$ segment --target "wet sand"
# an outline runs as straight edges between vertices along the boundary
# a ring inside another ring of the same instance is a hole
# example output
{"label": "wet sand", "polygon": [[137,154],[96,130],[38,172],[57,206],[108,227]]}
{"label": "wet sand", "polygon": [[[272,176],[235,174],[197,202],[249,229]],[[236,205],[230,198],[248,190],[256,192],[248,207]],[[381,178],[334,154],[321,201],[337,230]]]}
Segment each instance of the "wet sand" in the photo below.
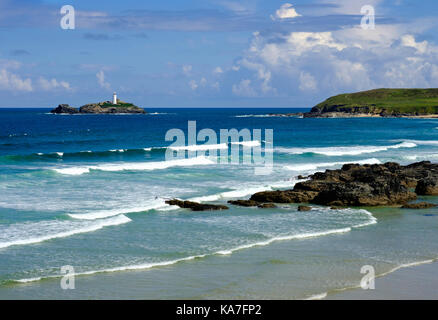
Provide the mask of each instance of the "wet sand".
{"label": "wet sand", "polygon": [[327,300],[370,300],[374,299],[381,300],[390,300],[394,299],[399,300],[415,300],[419,299],[432,300],[438,299],[438,263],[434,262],[417,266],[409,267],[401,269],[382,277],[375,279],[375,290],[364,290],[360,288],[347,290],[339,292],[333,292],[326,297]]}

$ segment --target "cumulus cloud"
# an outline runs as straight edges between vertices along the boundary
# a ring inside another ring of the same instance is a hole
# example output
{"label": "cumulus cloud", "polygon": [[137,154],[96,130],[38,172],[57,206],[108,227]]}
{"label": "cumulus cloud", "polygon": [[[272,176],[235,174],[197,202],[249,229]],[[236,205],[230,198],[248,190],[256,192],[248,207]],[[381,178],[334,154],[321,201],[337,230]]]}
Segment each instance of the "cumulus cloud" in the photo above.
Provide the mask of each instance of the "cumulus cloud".
{"label": "cumulus cloud", "polygon": [[195,80],[191,80],[190,82],[189,80],[189,86],[194,92],[199,86]]}
{"label": "cumulus cloud", "polygon": [[213,73],[218,74],[222,74],[223,72],[222,68],[218,66],[219,67],[216,67],[213,71]]}
{"label": "cumulus cloud", "polygon": [[270,15],[273,20],[278,19],[290,19],[295,18],[301,15],[296,12],[295,8],[293,8],[293,5],[289,3],[285,3],[275,12],[275,16]]}
{"label": "cumulus cloud", "polygon": [[299,82],[300,81],[299,89],[303,91],[313,91],[317,89],[317,83],[314,77],[310,74],[306,72],[302,71],[300,74]]}
{"label": "cumulus cloud", "polygon": [[105,74],[103,70],[100,70],[96,75],[97,80],[99,85],[103,88],[106,89],[110,89],[110,83],[106,82],[105,79]]}
{"label": "cumulus cloud", "polygon": [[19,75],[12,73],[5,69],[1,69],[3,70],[0,70],[0,90],[10,91],[15,92],[29,92],[33,91],[32,82],[33,81],[29,78],[24,79],[19,76]]}
{"label": "cumulus cloud", "polygon": [[183,73],[187,76],[189,76],[191,73],[193,67],[191,66],[193,65],[183,65],[182,68]]}
{"label": "cumulus cloud", "polygon": [[245,97],[253,97],[257,96],[257,94],[255,90],[251,87],[251,80],[247,79],[244,79],[238,84],[233,85],[232,90],[235,95]]}
{"label": "cumulus cloud", "polygon": [[416,35],[411,33],[408,26],[396,25],[383,25],[373,30],[362,30],[359,26],[324,32],[255,32],[248,48],[235,63],[236,67],[231,70],[234,80],[230,87],[233,94],[248,97],[301,96],[316,100],[335,94],[382,87],[438,87],[438,47],[426,41],[418,41]]}
{"label": "cumulus cloud", "polygon": [[59,89],[70,90],[71,88],[69,83],[65,81],[58,81],[58,80],[54,78],[50,79],[50,80],[43,77],[39,77],[38,80],[38,84],[41,89],[45,91],[50,91],[55,89]]}
{"label": "cumulus cloud", "polygon": [[407,47],[412,47],[416,49],[420,53],[425,53],[427,49],[428,42],[426,41],[420,42],[416,42],[416,41],[413,35],[411,35],[407,34],[409,35],[404,35],[401,39],[402,46],[403,45]]}

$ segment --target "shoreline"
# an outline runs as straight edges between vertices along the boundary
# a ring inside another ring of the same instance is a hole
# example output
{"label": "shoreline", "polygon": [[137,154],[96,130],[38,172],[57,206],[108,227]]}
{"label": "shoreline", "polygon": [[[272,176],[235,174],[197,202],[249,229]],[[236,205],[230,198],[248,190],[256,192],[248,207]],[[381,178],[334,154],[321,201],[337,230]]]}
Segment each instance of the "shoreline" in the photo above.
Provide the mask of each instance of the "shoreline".
{"label": "shoreline", "polygon": [[314,299],[337,300],[410,300],[424,300],[422,299],[433,300],[438,299],[438,278],[435,276],[438,269],[438,264],[437,259],[431,259],[398,266],[391,270],[380,275],[377,275],[375,279],[375,290],[364,290],[359,286],[333,290],[334,291],[314,295],[310,297]]}
{"label": "shoreline", "polygon": [[438,114],[422,115],[411,115],[389,116],[383,116],[379,114],[357,113],[351,113],[331,112],[328,113],[315,114],[307,113],[301,113],[293,114],[289,113],[285,114],[269,114],[269,116],[274,117],[286,117],[295,118],[299,117],[310,118],[329,119],[338,118],[344,119],[351,118],[374,118],[397,119],[401,118],[408,119],[438,119]]}

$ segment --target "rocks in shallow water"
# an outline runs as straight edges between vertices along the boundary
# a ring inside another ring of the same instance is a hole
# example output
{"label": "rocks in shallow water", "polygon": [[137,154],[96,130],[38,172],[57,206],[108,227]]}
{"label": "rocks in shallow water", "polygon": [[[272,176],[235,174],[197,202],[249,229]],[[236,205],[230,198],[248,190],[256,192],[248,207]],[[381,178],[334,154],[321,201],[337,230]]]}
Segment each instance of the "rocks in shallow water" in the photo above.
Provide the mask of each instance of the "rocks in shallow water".
{"label": "rocks in shallow water", "polygon": [[178,207],[190,209],[193,211],[204,211],[221,210],[225,210],[229,209],[228,207],[223,205],[203,204],[195,202],[189,201],[184,201],[176,199],[171,199],[173,200],[169,200],[165,201],[166,204],[180,206]]}
{"label": "rocks in shallow water", "polygon": [[[296,184],[292,190],[258,192],[252,195],[249,201],[254,201],[262,203],[312,203],[322,205],[347,207],[352,206],[380,206],[404,204],[417,198],[417,193],[421,195],[438,195],[438,164],[433,164],[428,161],[424,161],[405,166],[391,162],[371,165],[347,164],[337,170],[328,170],[310,175],[308,180]],[[415,189],[416,193],[411,190]]]}
{"label": "rocks in shallow water", "polygon": [[262,203],[252,200],[229,200],[228,203],[238,206],[249,207],[268,208],[276,208],[277,206],[273,203]]}
{"label": "rocks in shallow water", "polygon": [[259,208],[277,208],[277,206],[273,203],[261,203],[263,204],[259,204],[258,207]]}
{"label": "rocks in shallow water", "polygon": [[310,211],[312,208],[308,206],[299,206],[298,209],[298,211]]}
{"label": "rocks in shallow water", "polygon": [[417,202],[419,203],[414,203],[406,204],[401,208],[410,209],[426,209],[438,206],[436,205],[431,203],[425,202]]}
{"label": "rocks in shallow water", "polygon": [[417,183],[415,191],[418,195],[438,195],[438,182],[436,178],[428,177],[429,178],[422,179]]}
{"label": "rocks in shallow water", "polygon": [[51,109],[51,113],[58,114],[75,114],[79,113],[79,110],[75,108],[71,107],[67,104],[59,104],[58,107],[52,110]]}
{"label": "rocks in shallow water", "polygon": [[251,200],[263,203],[267,202],[280,203],[294,203],[309,202],[318,194],[317,192],[300,190],[300,191],[291,190],[287,190],[283,191],[278,190],[276,191],[269,191],[259,192],[251,196],[250,200]]}
{"label": "rocks in shallow water", "polygon": [[231,204],[238,206],[249,207],[255,207],[260,205],[260,203],[256,201],[250,200],[229,200],[228,203]]}

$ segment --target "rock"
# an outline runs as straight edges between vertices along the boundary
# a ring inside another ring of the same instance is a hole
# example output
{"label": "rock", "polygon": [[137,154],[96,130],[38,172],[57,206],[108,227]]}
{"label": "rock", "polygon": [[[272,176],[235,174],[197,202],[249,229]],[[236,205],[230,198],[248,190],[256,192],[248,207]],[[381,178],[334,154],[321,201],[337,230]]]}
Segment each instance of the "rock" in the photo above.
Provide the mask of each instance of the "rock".
{"label": "rock", "polygon": [[[416,199],[418,195],[438,195],[438,164],[433,164],[427,160],[405,166],[392,162],[381,164],[366,165],[354,164],[345,164],[341,169],[315,173],[306,178],[310,180],[297,183],[292,190],[282,190],[258,192],[252,195],[249,201],[253,201],[260,203],[311,203],[336,207],[363,206],[373,206],[402,205]],[[415,188],[415,193],[411,190]],[[249,204],[248,200],[244,200]]]}
{"label": "rock", "polygon": [[249,207],[255,207],[260,205],[260,203],[256,201],[250,200],[229,200],[228,203],[231,204],[238,206]]}
{"label": "rock", "polygon": [[180,206],[178,207],[190,209],[193,211],[204,211],[221,210],[225,210],[229,209],[228,207],[223,205],[203,204],[195,202],[189,201],[184,201],[176,199],[171,199],[173,200],[169,200],[165,201],[166,204]]}
{"label": "rock", "polygon": [[258,208],[277,208],[277,206],[273,203],[262,203],[264,204],[260,204],[259,203]]}
{"label": "rock", "polygon": [[51,109],[51,113],[56,114],[75,114],[80,113],[78,112],[80,111],[75,108],[71,107],[67,104],[59,104],[58,107],[52,110]]}
{"label": "rock", "polygon": [[426,209],[438,206],[436,205],[431,203],[425,202],[419,202],[417,203],[412,203],[403,205],[402,208],[409,209]]}
{"label": "rock", "polygon": [[415,191],[418,195],[438,195],[438,182],[437,177],[429,177],[427,178],[422,179],[417,183]]}
{"label": "rock", "polygon": [[145,110],[136,106],[131,104],[123,103],[115,105],[110,102],[103,102],[99,103],[87,104],[79,108],[79,113],[92,114],[116,114],[120,113],[127,114],[145,114],[146,112]]}
{"label": "rock", "polygon": [[279,190],[275,191],[269,191],[259,192],[251,196],[250,200],[252,200],[263,203],[269,202],[278,203],[296,203],[309,202],[319,193],[311,191],[302,191],[288,190],[282,191]]}
{"label": "rock", "polygon": [[228,203],[239,206],[248,207],[255,207],[257,206],[259,208],[276,208],[277,206],[273,203],[262,203],[252,200],[229,200]]}
{"label": "rock", "polygon": [[312,208],[308,206],[299,206],[298,209],[298,211],[310,211]]}

